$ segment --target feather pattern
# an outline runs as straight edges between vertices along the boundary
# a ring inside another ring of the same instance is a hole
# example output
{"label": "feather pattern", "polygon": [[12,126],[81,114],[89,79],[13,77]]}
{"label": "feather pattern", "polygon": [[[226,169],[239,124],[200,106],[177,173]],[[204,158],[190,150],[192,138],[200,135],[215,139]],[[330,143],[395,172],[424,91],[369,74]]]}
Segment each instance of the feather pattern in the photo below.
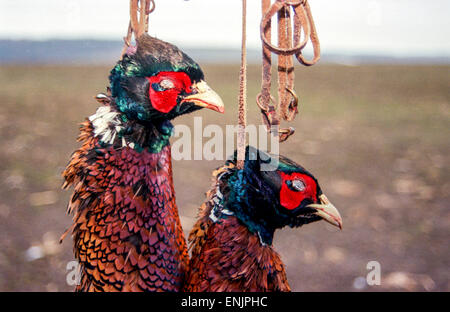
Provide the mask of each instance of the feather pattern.
{"label": "feather pattern", "polygon": [[229,292],[242,291],[264,292],[269,291],[290,291],[284,267],[279,255],[270,246],[262,244],[257,233],[252,232],[229,211],[223,209],[221,195],[217,192],[221,190],[222,177],[234,169],[234,165],[229,163],[213,172],[214,181],[211,190],[207,194],[207,200],[201,207],[199,213],[199,219],[193,228],[189,236],[189,246],[191,253],[190,269],[185,284],[184,290],[189,292],[218,291],[225,291]]}
{"label": "feather pattern", "polygon": [[243,169],[236,168],[237,153],[221,167],[213,172],[213,186],[207,194],[207,201],[200,207],[199,218],[189,236],[191,254],[190,269],[184,287],[185,291],[248,291],[255,292],[278,291],[290,291],[284,265],[272,246],[273,237],[276,230],[286,226],[297,227],[321,220],[325,220],[341,228],[342,220],[339,213],[322,192],[317,180],[306,169],[287,158],[277,155],[277,167],[272,170],[263,170],[263,164],[272,163],[272,156],[248,145],[246,152],[246,158]]}
{"label": "feather pattern", "polygon": [[72,232],[74,243],[74,253],[81,266],[81,283],[77,287],[77,291],[178,291],[181,287],[188,263],[188,253],[176,206],[172,175],[170,146],[166,145],[159,153],[152,153],[148,149],[136,150],[125,140],[125,145],[120,139],[121,148],[116,148],[112,145],[103,145],[102,141],[112,144],[123,127],[118,114],[107,107],[102,107],[82,125],[79,140],[83,145],[72,156],[71,160],[63,174],[65,179],[64,187],[74,186],[74,191],[68,206],[68,212],[74,214]]}

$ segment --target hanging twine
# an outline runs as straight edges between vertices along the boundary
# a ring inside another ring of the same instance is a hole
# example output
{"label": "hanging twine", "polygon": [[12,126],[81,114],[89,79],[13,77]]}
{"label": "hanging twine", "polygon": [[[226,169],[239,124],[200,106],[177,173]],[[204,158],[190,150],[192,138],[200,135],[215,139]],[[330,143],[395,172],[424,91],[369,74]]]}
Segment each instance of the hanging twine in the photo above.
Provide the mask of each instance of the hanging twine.
{"label": "hanging twine", "polygon": [[239,127],[237,141],[237,165],[236,163],[238,169],[243,169],[244,165],[246,148],[246,126],[247,118],[246,114],[247,106],[247,74],[246,51],[246,10],[247,5],[246,0],[242,0],[242,38],[241,55],[240,82],[239,100],[238,123]]}
{"label": "hanging twine", "polygon": [[140,37],[143,33],[148,33],[149,14],[153,12],[155,8],[154,0],[130,0],[130,20],[126,37],[124,37],[124,46],[121,54],[122,56],[126,53],[128,49],[132,48],[131,44],[133,36],[136,39]]}
{"label": "hanging twine", "polygon": [[[261,110],[263,122],[268,130],[273,134],[278,135],[280,142],[287,140],[295,131],[292,127],[285,129],[279,129],[281,119],[288,121],[292,121],[298,113],[298,98],[294,90],[294,68],[293,59],[294,55],[300,63],[306,66],[310,66],[316,64],[320,58],[320,45],[310,7],[307,0],[276,0],[272,5],[271,0],[262,0],[262,11],[263,15],[260,26],[261,38],[263,46],[263,58],[261,91],[258,95],[256,100],[257,104]],[[271,70],[272,66],[271,59],[271,53],[278,54],[278,100],[277,104],[270,92],[271,86]],[[277,14],[278,24],[278,47],[271,44],[271,18]],[[302,50],[310,40],[315,54],[312,60],[307,60],[302,54]],[[302,31],[304,35],[301,41]]]}

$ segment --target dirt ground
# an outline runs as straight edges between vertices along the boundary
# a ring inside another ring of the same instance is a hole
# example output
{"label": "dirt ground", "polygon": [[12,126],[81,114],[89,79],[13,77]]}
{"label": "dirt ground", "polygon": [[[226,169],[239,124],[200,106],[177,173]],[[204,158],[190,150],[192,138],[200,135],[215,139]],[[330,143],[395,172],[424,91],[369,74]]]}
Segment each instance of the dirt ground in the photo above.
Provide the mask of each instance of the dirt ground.
{"label": "dirt ground", "polygon": [[[284,229],[276,233],[274,245],[287,266],[288,279],[294,291],[450,291],[450,253],[448,245],[450,224],[449,122],[450,118],[450,66],[357,66],[319,65],[311,68],[296,68],[296,90],[301,99],[300,116],[290,125],[296,128],[296,135],[281,146],[281,153],[295,160],[314,173],[328,197],[341,212],[344,222],[343,232],[324,222],[319,222],[296,229]],[[74,288],[66,283],[67,264],[73,260],[70,237],[58,245],[58,238],[71,223],[71,217],[66,215],[66,204],[71,192],[61,190],[61,173],[77,143],[78,123],[95,111],[97,104],[93,97],[105,89],[109,69],[105,67],[2,66],[0,73],[0,291],[70,291]],[[187,232],[210,184],[210,173],[222,161],[174,161],[174,171],[177,202]],[[226,107],[226,115],[203,111],[194,114],[203,117],[203,126],[210,124],[222,125],[235,123],[238,83],[238,66],[222,65],[204,67],[208,83],[223,97]],[[249,123],[260,124],[260,119],[254,100],[261,80],[258,67],[249,66]],[[365,284],[368,261],[379,261],[381,268],[381,286],[371,286]],[[177,119],[173,123],[193,126],[193,115]]]}

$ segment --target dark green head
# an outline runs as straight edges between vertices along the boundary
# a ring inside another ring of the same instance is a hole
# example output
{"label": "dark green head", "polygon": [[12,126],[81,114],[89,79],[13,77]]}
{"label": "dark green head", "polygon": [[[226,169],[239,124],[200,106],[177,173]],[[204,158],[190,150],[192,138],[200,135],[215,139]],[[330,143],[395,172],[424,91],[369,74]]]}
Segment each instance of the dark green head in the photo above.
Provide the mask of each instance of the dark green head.
{"label": "dark green head", "polygon": [[111,72],[110,76],[111,92],[119,111],[123,112],[128,119],[145,122],[169,120],[183,114],[189,113],[204,107],[210,108],[223,113],[223,103],[220,98],[204,81],[204,75],[198,64],[175,46],[171,44],[144,34],[137,41],[137,49],[124,55],[123,59],[118,62]]}
{"label": "dark green head", "polygon": [[[227,176],[222,184],[222,192],[224,196],[223,206],[234,213],[251,231],[257,232],[265,243],[271,244],[274,230],[285,226],[296,227],[323,219],[339,227],[343,226],[342,221],[338,212],[322,192],[317,180],[313,175],[300,165],[283,156],[278,157],[278,164],[276,170],[264,171],[264,165],[273,161],[275,157],[252,147],[247,147],[245,164],[244,169],[240,170],[235,169]],[[236,164],[236,153],[233,159],[227,162]]]}

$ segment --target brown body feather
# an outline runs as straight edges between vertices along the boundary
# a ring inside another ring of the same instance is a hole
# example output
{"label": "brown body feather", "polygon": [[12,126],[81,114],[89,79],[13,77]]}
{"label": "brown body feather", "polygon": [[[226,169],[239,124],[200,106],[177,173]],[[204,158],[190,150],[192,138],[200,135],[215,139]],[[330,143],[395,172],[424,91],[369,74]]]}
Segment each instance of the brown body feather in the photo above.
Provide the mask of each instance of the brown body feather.
{"label": "brown body feather", "polygon": [[82,125],[79,140],[83,145],[73,154],[70,162],[63,174],[65,179],[64,189],[74,185],[74,191],[68,207],[69,213],[74,213],[72,231],[74,243],[74,253],[81,266],[81,282],[77,287],[77,291],[177,291],[181,289],[188,262],[188,253],[176,206],[172,177],[170,146],[164,147],[160,153],[151,153],[145,150],[139,152],[127,146],[119,148],[112,146],[102,147],[93,133],[93,126],[89,120]]}

